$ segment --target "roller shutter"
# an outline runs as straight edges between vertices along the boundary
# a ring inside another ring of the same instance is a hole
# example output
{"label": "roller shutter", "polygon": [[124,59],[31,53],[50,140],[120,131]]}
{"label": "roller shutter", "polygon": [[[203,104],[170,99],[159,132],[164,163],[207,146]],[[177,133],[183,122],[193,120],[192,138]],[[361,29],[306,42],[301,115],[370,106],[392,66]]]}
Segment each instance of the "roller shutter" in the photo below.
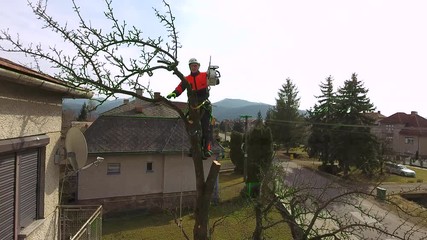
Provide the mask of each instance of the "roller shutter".
{"label": "roller shutter", "polygon": [[15,155],[13,154],[4,156],[0,156],[0,239],[14,239],[14,231],[15,213],[14,209],[15,201],[14,202],[15,196]]}
{"label": "roller shutter", "polygon": [[34,150],[23,152],[18,155],[20,169],[19,170],[19,219],[20,227],[23,228],[27,226],[34,221],[37,217],[37,210],[38,174],[38,149]]}

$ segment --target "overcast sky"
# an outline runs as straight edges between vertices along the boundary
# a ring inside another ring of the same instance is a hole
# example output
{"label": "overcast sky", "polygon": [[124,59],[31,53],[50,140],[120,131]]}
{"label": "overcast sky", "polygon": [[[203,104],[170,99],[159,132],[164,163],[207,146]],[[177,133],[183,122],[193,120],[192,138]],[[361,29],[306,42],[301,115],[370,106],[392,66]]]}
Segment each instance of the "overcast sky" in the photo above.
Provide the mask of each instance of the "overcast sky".
{"label": "overcast sky", "polygon": [[[227,98],[242,99],[255,102],[261,102],[274,105],[277,93],[288,77],[298,88],[300,99],[300,109],[310,109],[317,101],[315,97],[321,94],[319,86],[330,74],[334,79],[335,88],[339,87],[355,73],[369,91],[368,95],[377,110],[388,116],[394,113],[416,111],[427,119],[426,77],[427,61],[427,0],[353,0],[263,0],[177,0],[170,1],[181,43],[183,47],[179,50],[180,68],[184,73],[188,73],[187,64],[189,58],[194,57],[200,61],[202,70],[207,68],[211,56],[213,65],[218,65],[221,73],[221,84],[211,88],[211,101],[215,102]],[[41,29],[41,24],[34,16],[24,0],[2,0],[0,29],[9,29],[10,33],[19,33],[24,41],[61,46],[61,41],[52,34]],[[162,10],[162,3],[157,0],[112,0],[117,17],[139,27],[147,34],[163,34],[161,25],[154,16],[153,6]],[[69,1],[65,0],[49,0],[48,11],[58,19],[71,25],[75,24]],[[178,82],[177,78],[166,72],[154,75],[150,82],[151,88],[165,96],[175,88]],[[102,17],[103,1],[99,0],[83,1],[77,0],[86,16],[95,24],[102,26],[105,22]],[[2,53],[0,56],[24,63],[21,56]],[[186,101],[186,95],[184,94],[177,100]]]}

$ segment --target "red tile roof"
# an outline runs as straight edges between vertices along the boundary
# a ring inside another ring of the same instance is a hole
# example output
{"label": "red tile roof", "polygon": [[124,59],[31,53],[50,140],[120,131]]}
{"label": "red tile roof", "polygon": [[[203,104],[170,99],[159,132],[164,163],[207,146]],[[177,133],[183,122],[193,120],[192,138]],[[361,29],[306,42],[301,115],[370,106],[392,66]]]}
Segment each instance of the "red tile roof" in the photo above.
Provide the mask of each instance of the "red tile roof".
{"label": "red tile roof", "polygon": [[424,118],[420,116],[415,112],[410,113],[412,114],[407,114],[402,112],[398,112],[388,117],[381,120],[380,119],[380,124],[385,125],[391,125],[400,124],[404,126],[404,128],[400,130],[399,134],[403,135],[414,136],[427,136],[427,119]]}
{"label": "red tile roof", "polygon": [[381,120],[380,119],[380,123],[384,125],[393,124],[402,124],[406,127],[425,128],[427,128],[427,119],[424,118],[415,113],[408,114],[401,112],[399,112]]}
{"label": "red tile roof", "polygon": [[92,98],[93,93],[86,89],[76,87],[66,82],[43,73],[39,72],[16,63],[6,59],[0,57],[0,67],[2,80],[10,81],[16,84],[24,85],[32,87],[37,87],[46,90],[61,93],[65,97],[71,97]]}

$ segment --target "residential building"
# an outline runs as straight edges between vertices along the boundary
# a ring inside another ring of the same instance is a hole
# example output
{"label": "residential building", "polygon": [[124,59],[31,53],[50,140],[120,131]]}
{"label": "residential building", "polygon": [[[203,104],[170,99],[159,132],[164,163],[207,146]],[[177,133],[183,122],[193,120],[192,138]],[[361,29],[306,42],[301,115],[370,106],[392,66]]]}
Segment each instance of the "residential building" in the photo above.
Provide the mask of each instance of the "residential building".
{"label": "residential building", "polygon": [[373,120],[373,124],[371,127],[371,133],[378,137],[379,139],[383,138],[382,134],[382,130],[380,126],[380,121],[385,118],[386,118],[386,116],[380,113],[382,112],[379,111],[375,112],[363,113],[365,114],[363,115]]}
{"label": "residential building", "polygon": [[381,135],[387,149],[393,156],[400,157],[409,157],[414,158],[418,155],[419,158],[427,159],[427,119],[418,115],[417,111],[413,111],[409,114],[398,112],[379,121],[379,125],[381,129]]}
{"label": "residential building", "polygon": [[[102,204],[105,213],[136,209],[166,209],[178,207],[193,207],[196,194],[196,180],[193,159],[188,156],[190,145],[188,137],[183,121],[175,111],[163,103],[151,103],[137,99],[133,101],[126,101],[120,106],[100,115],[85,132],[89,155],[89,162],[94,162],[98,156],[105,158],[97,167],[93,167],[80,172],[78,178],[77,198],[79,203],[90,204]],[[221,154],[222,148],[218,143],[214,142],[213,146],[214,156],[204,161],[205,177],[207,175],[213,160]],[[174,104],[185,111],[187,103],[174,102]],[[159,97],[159,93],[155,93],[155,98]]]}
{"label": "residential building", "polygon": [[60,180],[58,158],[58,152],[63,149],[61,138],[62,98],[66,97],[81,98],[90,98],[92,94],[85,90],[73,88],[62,81],[30,69],[0,57],[0,209],[0,239],[25,239],[29,240],[38,239],[58,239],[61,226],[59,212],[59,184]]}

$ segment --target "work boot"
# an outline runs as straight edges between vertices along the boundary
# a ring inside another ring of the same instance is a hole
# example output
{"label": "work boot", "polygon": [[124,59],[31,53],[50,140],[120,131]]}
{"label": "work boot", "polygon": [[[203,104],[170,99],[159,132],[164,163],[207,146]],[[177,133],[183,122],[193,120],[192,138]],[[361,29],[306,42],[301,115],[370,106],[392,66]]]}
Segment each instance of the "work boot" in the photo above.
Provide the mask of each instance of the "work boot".
{"label": "work boot", "polygon": [[212,156],[212,152],[209,150],[204,150],[202,153],[202,158],[205,160]]}

